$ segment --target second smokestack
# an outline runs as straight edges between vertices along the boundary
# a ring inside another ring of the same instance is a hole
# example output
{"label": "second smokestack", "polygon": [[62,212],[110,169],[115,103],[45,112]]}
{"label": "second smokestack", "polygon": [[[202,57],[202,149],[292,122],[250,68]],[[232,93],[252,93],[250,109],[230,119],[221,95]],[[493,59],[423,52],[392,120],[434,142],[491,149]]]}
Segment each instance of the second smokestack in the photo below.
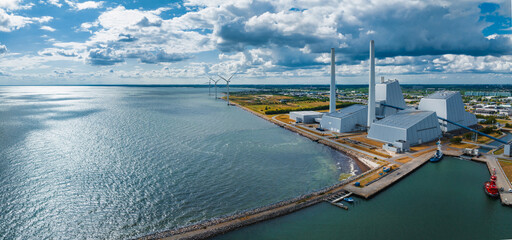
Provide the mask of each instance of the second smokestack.
{"label": "second smokestack", "polygon": [[375,112],[375,63],[374,42],[372,39],[370,42],[370,52],[369,61],[370,65],[369,72],[370,72],[369,77],[369,84],[368,103],[368,127],[371,127],[372,123],[376,120]]}
{"label": "second smokestack", "polygon": [[330,98],[329,113],[334,113],[336,110],[336,90],[335,71],[335,49],[333,48],[331,48],[331,74],[330,93]]}

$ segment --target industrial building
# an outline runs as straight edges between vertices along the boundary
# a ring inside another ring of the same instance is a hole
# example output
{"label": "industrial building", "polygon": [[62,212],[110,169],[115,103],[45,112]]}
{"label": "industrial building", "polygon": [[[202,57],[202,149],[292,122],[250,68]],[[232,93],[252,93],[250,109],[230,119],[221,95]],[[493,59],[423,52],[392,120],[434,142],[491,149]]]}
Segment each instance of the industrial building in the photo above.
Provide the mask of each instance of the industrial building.
{"label": "industrial building", "polygon": [[[341,133],[368,130],[367,138],[384,142],[383,149],[398,153],[409,151],[408,147],[437,140],[442,137],[443,132],[447,132],[477,124],[477,119],[473,114],[466,112],[460,92],[439,91],[426,97],[421,100],[417,109],[407,107],[399,82],[395,80],[385,81],[383,77],[380,83],[375,84],[375,65],[374,42],[370,41],[370,53],[368,106],[356,104],[337,111],[336,110],[335,60],[334,49],[331,49],[331,72],[329,112],[325,114],[310,111],[296,112],[291,112],[289,117],[299,123],[312,123],[319,122],[321,128],[335,132]],[[510,144],[504,148],[506,153],[510,154]],[[445,122],[450,121],[454,123]]]}
{"label": "industrial building", "polygon": [[436,140],[442,136],[442,134],[436,113],[431,111],[403,110],[395,114],[373,123],[368,133],[367,137],[376,140],[392,144],[395,146],[412,146]]}
{"label": "industrial building", "polygon": [[389,80],[385,81],[383,76],[381,79],[381,83],[376,84],[375,91],[375,100],[377,103],[376,115],[377,119],[381,119],[388,116],[395,114],[398,110],[394,108],[385,107],[380,104],[385,104],[405,109],[407,107],[405,102],[401,88],[398,80]]}
{"label": "industrial building", "polygon": [[367,121],[367,106],[356,104],[342,109],[333,113],[329,113],[322,116],[320,123],[321,128],[340,133],[357,131],[361,131],[366,129]]}
{"label": "industrial building", "polygon": [[291,112],[289,113],[290,119],[294,120],[297,123],[304,123],[308,124],[315,123],[315,118],[321,118],[323,114],[323,113],[318,112],[314,111],[294,111],[296,112]]}
{"label": "industrial building", "polygon": [[[432,111],[436,112],[437,116],[462,125],[465,126],[472,126],[477,124],[477,120],[475,115],[465,111],[464,105],[460,93],[455,91],[439,91],[425,97],[421,99],[418,108],[419,110]],[[442,132],[448,132],[460,129],[460,127],[442,120],[439,120]]]}

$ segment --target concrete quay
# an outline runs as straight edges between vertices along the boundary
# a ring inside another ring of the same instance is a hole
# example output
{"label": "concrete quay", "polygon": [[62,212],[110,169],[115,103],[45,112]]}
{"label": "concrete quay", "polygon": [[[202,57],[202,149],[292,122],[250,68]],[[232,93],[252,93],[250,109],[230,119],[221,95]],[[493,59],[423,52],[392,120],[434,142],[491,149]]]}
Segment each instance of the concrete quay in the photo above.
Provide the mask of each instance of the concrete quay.
{"label": "concrete quay", "polygon": [[432,155],[432,152],[426,152],[421,155],[402,165],[396,170],[383,177],[370,185],[363,187],[357,187],[352,184],[347,185],[344,189],[357,195],[364,198],[369,198],[403,178],[427,162],[428,162]]}

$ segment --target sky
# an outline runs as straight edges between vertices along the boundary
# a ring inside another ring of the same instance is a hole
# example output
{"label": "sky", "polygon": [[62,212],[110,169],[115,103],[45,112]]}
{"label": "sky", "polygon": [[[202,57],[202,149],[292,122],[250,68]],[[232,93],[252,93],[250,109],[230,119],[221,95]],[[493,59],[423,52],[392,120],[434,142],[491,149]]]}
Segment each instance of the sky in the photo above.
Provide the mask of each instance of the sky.
{"label": "sky", "polygon": [[236,72],[232,84],[329,84],[330,49],[335,47],[337,84],[360,84],[368,82],[368,57],[370,40],[375,40],[376,70],[378,80],[382,76],[410,84],[512,84],[512,49],[511,0],[487,1],[465,0],[227,0],[185,0],[181,1],[143,0],[88,1],[80,0],[0,0],[0,85],[123,84],[205,84],[209,77],[228,76]]}

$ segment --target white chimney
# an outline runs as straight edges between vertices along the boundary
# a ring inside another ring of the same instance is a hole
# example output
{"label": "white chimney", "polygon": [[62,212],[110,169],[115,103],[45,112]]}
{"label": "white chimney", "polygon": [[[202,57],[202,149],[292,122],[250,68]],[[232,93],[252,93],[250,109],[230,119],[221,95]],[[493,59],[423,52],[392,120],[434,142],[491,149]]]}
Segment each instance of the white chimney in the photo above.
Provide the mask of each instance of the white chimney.
{"label": "white chimney", "polygon": [[372,39],[370,42],[370,54],[369,58],[370,66],[369,86],[368,101],[368,127],[371,127],[372,123],[375,121],[375,90],[375,59],[374,46],[374,42]]}
{"label": "white chimney", "polygon": [[330,93],[330,98],[329,113],[334,113],[336,110],[336,90],[335,71],[335,52],[334,48],[331,48],[331,74]]}

